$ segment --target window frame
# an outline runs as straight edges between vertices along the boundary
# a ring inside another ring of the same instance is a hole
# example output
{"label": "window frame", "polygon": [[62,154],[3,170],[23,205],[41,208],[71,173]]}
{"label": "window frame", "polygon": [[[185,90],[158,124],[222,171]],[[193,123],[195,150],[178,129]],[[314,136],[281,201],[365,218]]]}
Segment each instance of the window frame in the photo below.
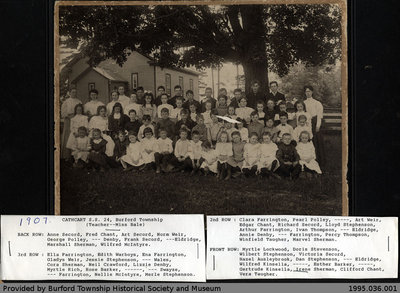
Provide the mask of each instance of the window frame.
{"label": "window frame", "polygon": [[[131,73],[131,90],[136,90],[138,88],[139,82],[139,77],[138,72],[135,72]],[[136,83],[136,87],[134,87],[134,80]],[[135,79],[136,77],[136,81]]]}

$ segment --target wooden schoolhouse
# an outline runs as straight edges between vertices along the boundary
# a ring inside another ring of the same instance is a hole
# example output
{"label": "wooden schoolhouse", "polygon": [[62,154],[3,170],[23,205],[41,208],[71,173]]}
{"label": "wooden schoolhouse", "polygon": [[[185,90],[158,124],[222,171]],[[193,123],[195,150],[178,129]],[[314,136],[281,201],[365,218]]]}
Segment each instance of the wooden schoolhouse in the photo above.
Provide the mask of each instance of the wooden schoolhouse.
{"label": "wooden schoolhouse", "polygon": [[98,90],[99,94],[99,100],[106,104],[111,100],[111,92],[120,86],[124,86],[126,95],[135,90],[140,86],[146,91],[150,91],[156,94],[158,86],[164,86],[168,94],[174,96],[174,86],[180,85],[185,93],[188,90],[192,90],[196,98],[199,96],[199,89],[198,82],[200,73],[189,69],[160,67],[155,60],[148,56],[133,51],[127,58],[126,62],[120,67],[114,60],[108,59],[100,63],[95,67],[89,66],[87,57],[82,57],[79,53],[66,64],[61,70],[61,74],[68,84],[68,88],[73,87],[77,89],[77,96],[84,103],[89,101],[88,91],[92,89]]}

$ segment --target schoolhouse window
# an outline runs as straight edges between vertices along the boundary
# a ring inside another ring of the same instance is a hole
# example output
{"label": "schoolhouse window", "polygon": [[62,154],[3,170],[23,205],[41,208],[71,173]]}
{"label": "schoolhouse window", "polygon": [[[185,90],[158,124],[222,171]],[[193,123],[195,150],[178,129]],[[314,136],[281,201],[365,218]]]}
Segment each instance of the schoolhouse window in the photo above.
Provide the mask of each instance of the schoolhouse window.
{"label": "schoolhouse window", "polygon": [[170,97],[171,95],[171,75],[167,73],[165,75],[165,82],[166,92]]}
{"label": "schoolhouse window", "polygon": [[91,89],[95,89],[95,83],[91,82],[92,83],[88,83],[88,91],[93,90]]}
{"label": "schoolhouse window", "polygon": [[184,80],[182,76],[179,76],[179,84],[181,87],[183,93],[184,91]]}
{"label": "schoolhouse window", "polygon": [[192,90],[194,90],[193,79],[189,79],[189,84],[190,90],[194,91]]}
{"label": "schoolhouse window", "polygon": [[138,73],[131,73],[131,84],[132,90],[136,90],[138,86]]}

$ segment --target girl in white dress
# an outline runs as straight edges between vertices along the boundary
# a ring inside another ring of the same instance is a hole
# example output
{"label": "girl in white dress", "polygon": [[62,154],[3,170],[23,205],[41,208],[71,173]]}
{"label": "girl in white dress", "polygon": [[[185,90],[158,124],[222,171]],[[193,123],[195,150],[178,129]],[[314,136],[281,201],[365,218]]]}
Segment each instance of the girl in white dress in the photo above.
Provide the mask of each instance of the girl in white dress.
{"label": "girl in white dress", "polygon": [[140,117],[142,117],[145,115],[150,115],[150,116],[153,121],[156,119],[157,115],[157,108],[155,104],[153,104],[153,94],[151,93],[145,93],[144,98],[143,106],[141,108],[141,112]]}
{"label": "girl in white dress", "polygon": [[86,163],[88,163],[88,159],[90,148],[91,150],[90,140],[88,136],[87,130],[86,127],[82,126],[78,128],[77,135],[78,136],[74,137],[74,142],[72,150],[72,155],[74,158],[74,167],[78,167],[79,160],[81,160]]}
{"label": "girl in white dress", "polygon": [[129,171],[135,168],[139,168],[144,165],[143,159],[142,156],[142,147],[141,143],[137,140],[137,135],[133,132],[129,132],[128,137],[130,143],[129,144],[126,150],[126,155],[122,156],[120,161],[124,169],[124,171]]}
{"label": "girl in white dress", "polygon": [[279,165],[279,163],[276,157],[276,153],[278,149],[277,145],[273,142],[272,141],[272,137],[271,133],[265,131],[262,135],[262,142],[260,148],[260,159],[258,163],[258,171],[262,176],[269,175],[273,175],[273,171],[274,172],[278,169]]}
{"label": "girl in white dress", "polygon": [[167,108],[169,112],[169,118],[173,118],[172,115],[172,110],[175,108],[172,105],[168,104],[168,95],[164,93],[165,94],[162,94],[160,98],[161,102],[161,103],[157,108],[157,114],[158,120],[161,119],[161,111],[163,108]]}
{"label": "girl in white dress", "polygon": [[300,135],[303,131],[307,131],[309,134],[311,139],[313,138],[311,126],[310,124],[307,124],[307,119],[306,115],[300,114],[297,120],[297,126],[293,131],[293,140],[296,140],[294,141],[299,142],[300,140]]}
{"label": "girl in white dress", "polygon": [[227,163],[229,157],[233,155],[232,144],[231,142],[228,142],[228,132],[224,131],[220,133],[219,139],[216,145],[216,149],[215,150],[218,157],[217,164],[217,175],[218,179],[222,179],[226,176],[225,174],[228,168]]}
{"label": "girl in white dress", "polygon": [[220,135],[224,132],[228,133],[227,134],[227,142],[231,142],[232,140],[232,133],[236,131],[237,131],[237,129],[233,127],[233,124],[227,121],[224,121],[220,129],[218,134],[217,135],[217,142],[219,139]]}
{"label": "girl in white dress", "polygon": [[93,135],[93,129],[98,129],[101,131],[103,139],[107,141],[105,154],[109,157],[112,157],[113,155],[115,144],[111,137],[108,134],[108,120],[106,107],[103,105],[97,108],[97,115],[92,117],[89,122],[89,129],[90,133],[89,136],[92,137]]}
{"label": "girl in white dress", "polygon": [[89,93],[90,101],[85,104],[84,107],[84,113],[90,117],[95,116],[99,106],[104,106],[104,103],[98,100],[98,91],[95,89],[93,89],[89,91]]}
{"label": "girl in white dress", "polygon": [[241,138],[242,141],[247,143],[248,141],[248,137],[249,135],[248,130],[245,126],[244,128],[244,120],[240,119],[242,118],[238,118],[236,119],[240,122],[237,123],[237,128],[240,134]]}
{"label": "girl in white dress", "polygon": [[60,155],[62,159],[66,159],[68,160],[71,156],[71,152],[66,146],[68,139],[70,135],[70,120],[75,114],[74,110],[76,105],[83,103],[76,97],[77,92],[75,88],[70,90],[69,97],[62,103],[61,108],[61,119],[63,119],[63,124],[61,136],[60,141],[61,144]]}
{"label": "girl in white dress", "polygon": [[235,113],[237,116],[238,117],[246,121],[246,123],[249,123],[251,114],[254,110],[253,108],[247,107],[247,100],[245,97],[241,97],[239,101],[239,106],[240,107],[236,108]]}
{"label": "girl in white dress", "polygon": [[143,124],[139,127],[138,134],[138,140],[141,141],[144,139],[144,129],[148,127],[150,127],[154,134],[154,125],[152,123],[151,116],[149,115],[144,115],[142,118],[142,120]]}
{"label": "girl in white dress", "polygon": [[88,117],[85,115],[83,115],[84,112],[82,104],[77,104],[75,107],[74,111],[75,115],[71,118],[70,123],[70,133],[66,146],[69,149],[73,149],[73,148],[75,144],[75,139],[78,135],[78,128],[82,126],[86,128],[88,128]]}
{"label": "girl in white dress", "polygon": [[209,172],[216,173],[217,173],[217,165],[218,156],[215,150],[211,147],[211,143],[208,141],[206,141],[202,143],[202,153],[200,161],[201,163],[200,170],[201,168],[206,176]]}
{"label": "girl in white dress", "polygon": [[254,133],[250,133],[249,142],[244,147],[244,161],[242,169],[243,173],[248,177],[248,176],[255,175],[257,171],[257,165],[260,160],[261,155],[260,150],[260,144],[258,141],[258,137],[257,133],[253,132]]}
{"label": "girl in white dress", "polygon": [[145,137],[141,140],[142,152],[143,163],[146,165],[146,169],[152,169],[153,166],[155,162],[155,153],[158,151],[157,142],[153,135],[153,131],[150,127],[146,127],[143,132]]}
{"label": "girl in white dress", "polygon": [[[176,122],[182,119],[181,116],[181,112],[183,108],[183,97],[177,97],[176,100],[176,107],[171,110],[170,114],[170,118],[173,119],[174,122]],[[194,121],[196,121],[195,119]]]}
{"label": "girl in white dress", "polygon": [[316,156],[315,149],[313,144],[310,140],[310,135],[308,131],[303,131],[300,135],[300,142],[297,144],[296,149],[300,157],[300,159],[299,163],[302,167],[302,171],[304,171],[312,174],[313,173],[322,174],[322,172],[318,163],[316,160]]}
{"label": "girl in white dress", "polygon": [[281,117],[280,113],[285,112],[283,113],[287,113],[288,119],[287,123],[294,128],[296,124],[295,117],[296,116],[295,113],[291,113],[287,111],[287,106],[285,103],[281,103],[280,105],[279,103],[279,112],[276,114],[274,118],[277,125],[280,121],[280,117]]}
{"label": "girl in white dress", "polygon": [[306,111],[306,107],[303,101],[296,101],[295,106],[294,104],[295,110],[295,115],[296,125],[299,125],[299,120],[301,115],[304,115],[306,118],[306,125],[310,127],[311,129],[311,115],[307,112]]}
{"label": "girl in white dress", "polygon": [[227,115],[228,117],[236,120],[238,117],[235,113],[235,107],[231,105],[228,106],[228,111]]}
{"label": "girl in white dress", "polygon": [[136,93],[132,93],[130,96],[129,101],[124,107],[124,113],[129,114],[130,110],[134,109],[140,121],[142,118],[141,113],[141,109],[142,105],[137,103],[137,97]]}

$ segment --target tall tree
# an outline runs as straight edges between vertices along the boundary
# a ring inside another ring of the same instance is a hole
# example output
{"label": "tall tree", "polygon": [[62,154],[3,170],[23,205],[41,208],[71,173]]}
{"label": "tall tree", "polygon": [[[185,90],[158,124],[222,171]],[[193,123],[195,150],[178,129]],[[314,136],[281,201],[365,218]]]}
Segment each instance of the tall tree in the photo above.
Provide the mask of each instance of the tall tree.
{"label": "tall tree", "polygon": [[84,54],[90,58],[89,62],[94,65],[107,58],[115,59],[117,63],[122,64],[131,51],[136,50],[154,56],[160,66],[194,66],[199,69],[218,65],[224,62],[240,63],[244,69],[247,92],[250,88],[250,81],[254,79],[260,80],[262,91],[268,91],[268,69],[282,75],[287,73],[290,66],[300,61],[308,65],[333,64],[341,55],[341,28],[340,23],[341,11],[338,4],[319,4],[313,5],[299,4],[297,5],[239,5],[217,6],[198,5],[196,6],[180,5],[134,6],[60,6],[60,33],[63,41],[74,47],[84,43]]}

